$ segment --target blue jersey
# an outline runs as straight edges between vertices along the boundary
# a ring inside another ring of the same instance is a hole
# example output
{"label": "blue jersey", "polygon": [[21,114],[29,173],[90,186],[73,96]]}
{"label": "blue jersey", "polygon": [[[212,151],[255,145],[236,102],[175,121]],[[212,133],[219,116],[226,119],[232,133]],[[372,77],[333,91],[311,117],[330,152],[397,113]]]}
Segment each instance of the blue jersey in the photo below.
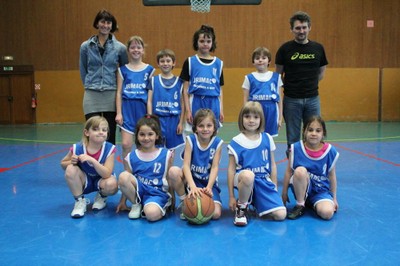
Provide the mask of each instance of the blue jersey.
{"label": "blue jersey", "polygon": [[138,149],[128,154],[128,163],[133,175],[137,178],[137,180],[143,184],[151,186],[160,191],[167,192],[169,187],[166,179],[168,162],[170,155],[170,150],[163,148],[159,148],[158,154],[156,158],[151,160],[146,160],[141,158],[138,154]]}
{"label": "blue jersey", "polygon": [[151,78],[151,87],[153,91],[152,106],[153,110],[153,114],[160,116],[166,116],[181,115],[181,97],[183,85],[183,81],[178,77],[174,77],[171,79],[165,79],[160,75]]}
{"label": "blue jersey", "polygon": [[249,92],[249,96],[248,101],[257,101],[261,103],[267,101],[278,102],[280,101],[279,88],[278,84],[279,80],[279,75],[277,72],[273,72],[272,75],[271,79],[267,81],[260,81],[252,74],[248,74],[247,77],[249,81],[250,85]]}
{"label": "blue jersey", "polygon": [[233,138],[228,146],[229,153],[233,155],[235,159],[236,165],[236,174],[243,170],[249,170],[253,172],[257,178],[270,179],[271,169],[270,161],[271,151],[275,150],[275,145],[270,135],[266,133],[260,133],[260,137],[256,142],[252,142],[242,133],[241,133]]}
{"label": "blue jersey", "polygon": [[220,83],[220,78],[222,73],[223,65],[223,61],[216,57],[214,59],[211,63],[208,64],[201,61],[198,57],[198,54],[188,58],[189,65],[190,83],[188,92],[195,95],[210,96],[219,97],[221,92]]}
{"label": "blue jersey", "polygon": [[[99,158],[98,160],[100,164],[104,165],[108,157],[112,155],[115,150],[115,146],[112,144],[108,142],[104,142],[101,149]],[[94,178],[96,178],[100,177],[96,170],[92,164],[88,162],[82,162],[78,161],[78,165],[83,172],[89,177]],[[73,147],[73,154],[77,155],[86,154],[87,154],[86,146],[84,145],[80,142],[81,143],[74,144]]]}
{"label": "blue jersey", "polygon": [[148,93],[147,92],[150,79],[153,74],[155,70],[153,66],[147,64],[143,69],[139,70],[134,70],[129,68],[127,64],[119,68],[119,73],[123,80],[122,91],[122,99],[133,99],[140,100],[147,103],[147,97]]}
{"label": "blue jersey", "polygon": [[194,179],[203,180],[208,180],[212,165],[215,154],[218,148],[223,144],[223,140],[217,136],[214,136],[211,140],[209,144],[206,148],[202,148],[199,143],[196,134],[192,134],[186,137],[188,142],[192,149],[190,170]]}
{"label": "blue jersey", "polygon": [[338,159],[339,155],[335,148],[330,144],[328,144],[328,147],[324,153],[320,157],[316,158],[310,157],[307,153],[304,146],[303,142],[299,141],[291,145],[291,162],[292,162],[290,166],[293,170],[300,166],[302,166],[306,168],[310,176],[310,179],[314,186],[322,188],[329,190],[330,186],[329,173],[335,165]]}

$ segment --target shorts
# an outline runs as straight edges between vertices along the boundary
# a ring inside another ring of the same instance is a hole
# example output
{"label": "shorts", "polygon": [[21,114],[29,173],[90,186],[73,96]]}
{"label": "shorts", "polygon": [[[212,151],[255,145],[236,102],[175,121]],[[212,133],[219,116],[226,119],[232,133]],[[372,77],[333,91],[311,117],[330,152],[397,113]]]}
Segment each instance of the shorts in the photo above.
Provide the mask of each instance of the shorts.
{"label": "shorts", "polygon": [[[275,184],[269,179],[258,177],[254,178],[253,190],[249,199],[248,202],[255,207],[257,213],[260,217],[280,209],[285,209],[282,199],[278,192]],[[237,189],[238,181],[238,177],[239,173],[236,173],[234,179],[234,185]]]}
{"label": "shorts", "polygon": [[[316,204],[317,204],[322,201],[328,201],[334,204],[333,200],[333,196],[329,189],[325,187],[321,187],[316,183],[310,180],[310,181],[307,187],[305,198],[306,205],[315,208]],[[295,198],[297,199],[296,196],[292,182],[292,176],[290,180],[290,185],[289,185]]]}
{"label": "shorts", "polygon": [[119,126],[121,129],[133,135],[135,132],[136,125],[139,119],[143,117],[147,112],[147,105],[142,100],[130,99],[122,99],[122,104],[121,108],[122,110],[123,122],[122,126]]}
{"label": "shorts", "polygon": [[179,147],[180,145],[184,144],[184,139],[182,134],[178,135],[176,132],[179,123],[180,115],[175,115],[171,116],[159,116],[160,123],[161,125],[161,129],[163,136],[165,147],[168,149],[175,149]]}
{"label": "shorts", "polygon": [[159,208],[161,211],[163,216],[165,216],[167,208],[171,205],[172,201],[171,199],[171,195],[167,192],[165,192],[155,188],[152,186],[141,183],[136,177],[134,177],[136,181],[137,185],[137,203],[140,203],[143,207],[147,205],[148,204],[156,204]]}

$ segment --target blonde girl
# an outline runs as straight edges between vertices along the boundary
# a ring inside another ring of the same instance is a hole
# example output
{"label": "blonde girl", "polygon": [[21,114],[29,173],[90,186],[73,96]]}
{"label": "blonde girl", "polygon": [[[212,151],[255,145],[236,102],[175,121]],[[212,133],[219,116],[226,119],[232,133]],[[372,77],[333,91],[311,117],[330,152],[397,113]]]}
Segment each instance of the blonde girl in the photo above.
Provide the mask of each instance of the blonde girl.
{"label": "blonde girl", "polygon": [[115,194],[118,190],[116,178],[113,173],[115,154],[116,149],[114,145],[106,141],[109,131],[108,122],[104,117],[94,116],[87,120],[84,127],[82,141],[73,145],[65,157],[61,160],[61,165],[65,172],[65,178],[71,192],[75,200],[74,208],[70,216],[74,218],[79,218],[83,217],[86,211],[88,202],[84,195],[97,191],[92,210],[100,210],[106,207],[107,196]]}

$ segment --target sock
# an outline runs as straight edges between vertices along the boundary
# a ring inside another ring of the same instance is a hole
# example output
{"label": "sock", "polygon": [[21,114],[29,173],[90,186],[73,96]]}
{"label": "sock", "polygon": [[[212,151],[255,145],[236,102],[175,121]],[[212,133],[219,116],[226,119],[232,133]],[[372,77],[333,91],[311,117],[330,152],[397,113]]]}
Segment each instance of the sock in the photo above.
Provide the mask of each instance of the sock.
{"label": "sock", "polygon": [[184,201],[184,200],[187,196],[186,192],[185,194],[184,194],[180,196],[179,197],[180,200],[183,201]]}
{"label": "sock", "polygon": [[304,207],[305,206],[305,202],[303,201],[299,202],[301,201],[296,201],[296,205],[303,206]]}
{"label": "sock", "polygon": [[82,198],[83,200],[84,196],[83,194],[82,194],[78,196],[74,196],[75,201],[77,201],[81,199]]}
{"label": "sock", "polygon": [[237,204],[240,209],[246,209],[248,204],[248,202],[243,203],[239,201],[238,200]]}

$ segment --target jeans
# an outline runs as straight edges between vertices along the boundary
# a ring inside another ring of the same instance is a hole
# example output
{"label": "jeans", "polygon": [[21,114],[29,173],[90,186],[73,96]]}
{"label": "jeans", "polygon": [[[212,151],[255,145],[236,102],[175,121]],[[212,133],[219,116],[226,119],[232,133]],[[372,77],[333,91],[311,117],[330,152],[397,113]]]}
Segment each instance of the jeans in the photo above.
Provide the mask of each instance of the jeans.
{"label": "jeans", "polygon": [[283,104],[283,114],[286,125],[286,135],[288,147],[289,150],[291,144],[295,143],[301,139],[301,124],[307,121],[308,118],[314,115],[320,115],[320,100],[319,95],[311,98],[291,98],[284,95]]}

